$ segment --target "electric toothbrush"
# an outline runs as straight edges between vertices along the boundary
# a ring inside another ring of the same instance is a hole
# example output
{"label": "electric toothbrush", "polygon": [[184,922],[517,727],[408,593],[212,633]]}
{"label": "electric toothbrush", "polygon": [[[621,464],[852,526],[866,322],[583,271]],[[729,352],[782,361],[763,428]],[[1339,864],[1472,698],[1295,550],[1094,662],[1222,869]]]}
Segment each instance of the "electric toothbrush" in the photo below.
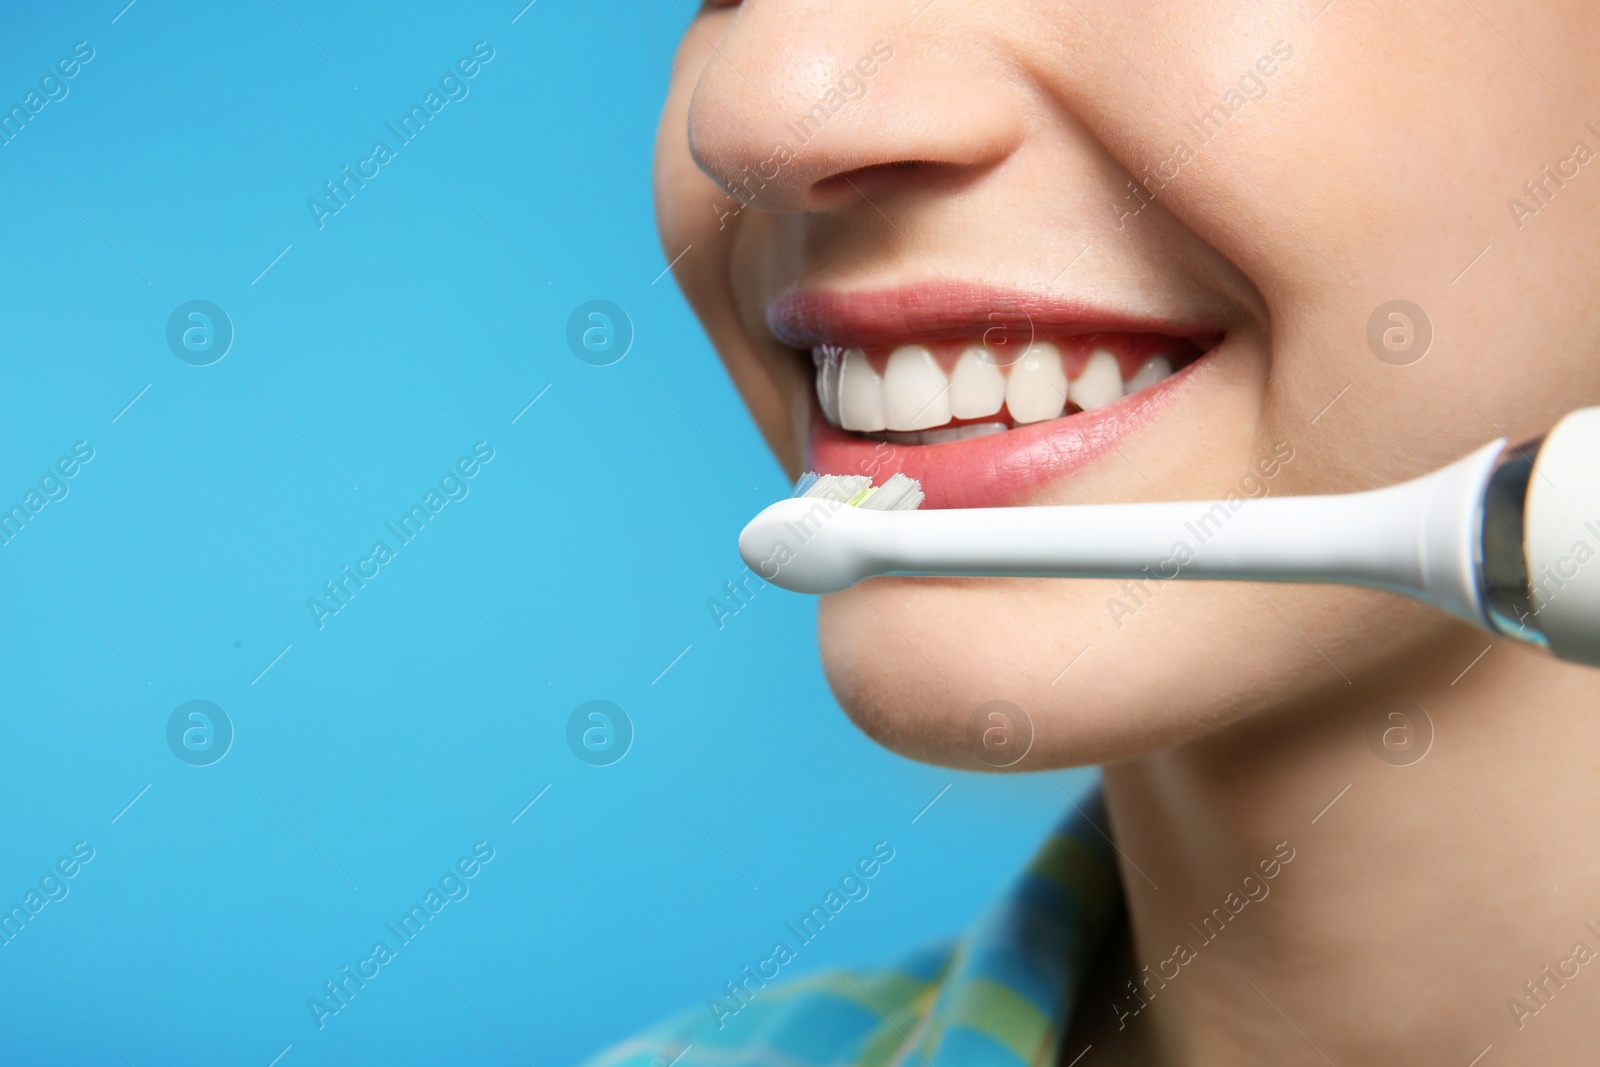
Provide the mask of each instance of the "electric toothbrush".
{"label": "electric toothbrush", "polygon": [[747,525],[738,539],[742,558],[763,579],[791,591],[814,594],[840,591],[868,578],[888,575],[1196,579],[1350,584],[1388,590],[1428,603],[1487,631],[1547,647],[1561,659],[1600,667],[1600,561],[1600,494],[1600,406],[1571,412],[1544,435],[1520,446],[1498,440],[1433,473],[1392,487],[1348,494],[1204,501],[916,511],[923,498],[918,482],[898,473],[878,488],[866,476],[805,476],[794,496],[769,506]]}

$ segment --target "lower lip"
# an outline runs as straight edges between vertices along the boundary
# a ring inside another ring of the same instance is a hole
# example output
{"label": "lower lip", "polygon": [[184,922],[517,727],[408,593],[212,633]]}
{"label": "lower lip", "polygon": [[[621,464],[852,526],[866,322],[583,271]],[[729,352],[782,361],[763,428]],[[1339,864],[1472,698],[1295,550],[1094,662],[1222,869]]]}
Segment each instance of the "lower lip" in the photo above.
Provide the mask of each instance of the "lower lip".
{"label": "lower lip", "polygon": [[814,402],[808,458],[810,469],[823,474],[866,474],[878,485],[896,472],[920,481],[926,497],[922,507],[940,509],[1021,505],[1042,488],[1087,467],[1152,420],[1188,387],[1197,369],[1208,360],[1203,356],[1163,381],[1103,408],[963,441],[931,445],[901,445],[867,439],[842,430],[825,421]]}

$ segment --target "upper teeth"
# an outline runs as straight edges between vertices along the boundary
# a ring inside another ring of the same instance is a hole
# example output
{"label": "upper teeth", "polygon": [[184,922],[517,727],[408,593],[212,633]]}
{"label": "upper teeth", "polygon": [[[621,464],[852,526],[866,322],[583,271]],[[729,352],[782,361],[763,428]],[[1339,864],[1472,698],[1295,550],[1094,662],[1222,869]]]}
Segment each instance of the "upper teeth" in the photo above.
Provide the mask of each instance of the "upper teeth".
{"label": "upper teeth", "polygon": [[1006,376],[986,356],[986,351],[974,345],[963,352],[954,366],[950,381],[951,413],[953,417],[962,419],[977,418],[998,413],[1005,402],[1007,387]]}
{"label": "upper teeth", "polygon": [[952,413],[950,383],[931,351],[921,345],[906,345],[896,349],[889,358],[881,383],[883,399],[883,417],[887,428],[897,430],[921,430],[943,425],[951,421]]}
{"label": "upper teeth", "polygon": [[1125,385],[1125,396],[1160,381],[1173,373],[1171,362],[1167,357],[1158,355],[1147,359]]}
{"label": "upper teeth", "polygon": [[845,428],[860,431],[879,431],[887,427],[884,415],[882,380],[860,350],[851,349],[845,353],[837,387],[838,423]]}
{"label": "upper teeth", "polygon": [[1063,413],[1068,397],[1068,381],[1056,346],[1047,342],[1031,344],[1009,368],[1006,387],[1006,405],[1015,423],[1031,423],[1056,418]]}
{"label": "upper teeth", "polygon": [[914,344],[899,346],[890,354],[883,374],[879,375],[860,348],[818,350],[816,388],[822,410],[828,421],[854,432],[925,431],[953,421],[996,415],[1004,406],[1017,426],[1061,417],[1069,402],[1084,411],[1096,409],[1158,382],[1174,373],[1170,357],[1152,355],[1124,382],[1117,357],[1109,349],[1095,349],[1075,379],[1068,381],[1059,349],[1050,342],[1034,342],[1004,370],[994,364],[981,347],[973,346],[963,351],[947,375],[928,346]]}
{"label": "upper teeth", "polygon": [[1124,387],[1118,362],[1113,354],[1104,350],[1097,350],[1091,355],[1079,377],[1071,383],[1070,399],[1083,410],[1088,411],[1110,404],[1124,395]]}

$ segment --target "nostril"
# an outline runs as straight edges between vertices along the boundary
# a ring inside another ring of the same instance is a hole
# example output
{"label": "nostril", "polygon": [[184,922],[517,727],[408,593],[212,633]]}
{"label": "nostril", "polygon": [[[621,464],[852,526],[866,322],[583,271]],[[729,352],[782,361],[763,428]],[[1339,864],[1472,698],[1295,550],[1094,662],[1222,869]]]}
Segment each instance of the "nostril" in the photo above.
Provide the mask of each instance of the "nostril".
{"label": "nostril", "polygon": [[883,192],[917,189],[928,190],[950,187],[954,183],[970,180],[976,173],[975,169],[950,162],[924,159],[906,159],[850,168],[818,180],[812,190],[814,198],[821,204],[837,204],[841,198],[856,199],[863,197],[870,199]]}
{"label": "nostril", "polygon": [[944,168],[948,165],[929,160],[898,160],[857,167],[832,175],[817,182],[816,189],[820,192],[828,192],[839,186],[870,184],[880,177],[903,177],[914,176],[916,172]]}

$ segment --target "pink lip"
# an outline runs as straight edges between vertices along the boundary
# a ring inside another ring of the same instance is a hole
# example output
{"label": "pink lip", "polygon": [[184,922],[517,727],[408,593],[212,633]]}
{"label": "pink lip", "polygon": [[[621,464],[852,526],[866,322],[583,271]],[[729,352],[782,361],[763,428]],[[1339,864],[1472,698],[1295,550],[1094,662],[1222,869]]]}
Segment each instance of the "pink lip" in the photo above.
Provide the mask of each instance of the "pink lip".
{"label": "pink lip", "polygon": [[[991,507],[1021,504],[1042,487],[1088,466],[1171,404],[1190,385],[1205,356],[1169,378],[1107,407],[969,440],[936,445],[900,445],[866,439],[833,426],[823,418],[813,398],[808,461],[818,473],[870,475],[876,485],[898,472],[922,482],[926,508]],[[797,348],[823,344],[870,346],[982,333],[988,314],[997,313],[1003,322],[1055,337],[1095,332],[1159,333],[1192,341],[1206,352],[1220,340],[1221,331],[1212,327],[1115,314],[1079,305],[1065,305],[1019,293],[968,286],[932,286],[854,294],[798,291],[776,301],[768,311],[774,334]]]}
{"label": "pink lip", "polygon": [[804,349],[824,344],[863,347],[975,335],[998,328],[1019,333],[1031,329],[1043,338],[1098,332],[1156,333],[1189,340],[1205,351],[1220,339],[1221,330],[1206,324],[1139,316],[1023,292],[961,283],[943,283],[861,292],[794,290],[775,300],[768,308],[768,323],[775,336],[785,344]]}

